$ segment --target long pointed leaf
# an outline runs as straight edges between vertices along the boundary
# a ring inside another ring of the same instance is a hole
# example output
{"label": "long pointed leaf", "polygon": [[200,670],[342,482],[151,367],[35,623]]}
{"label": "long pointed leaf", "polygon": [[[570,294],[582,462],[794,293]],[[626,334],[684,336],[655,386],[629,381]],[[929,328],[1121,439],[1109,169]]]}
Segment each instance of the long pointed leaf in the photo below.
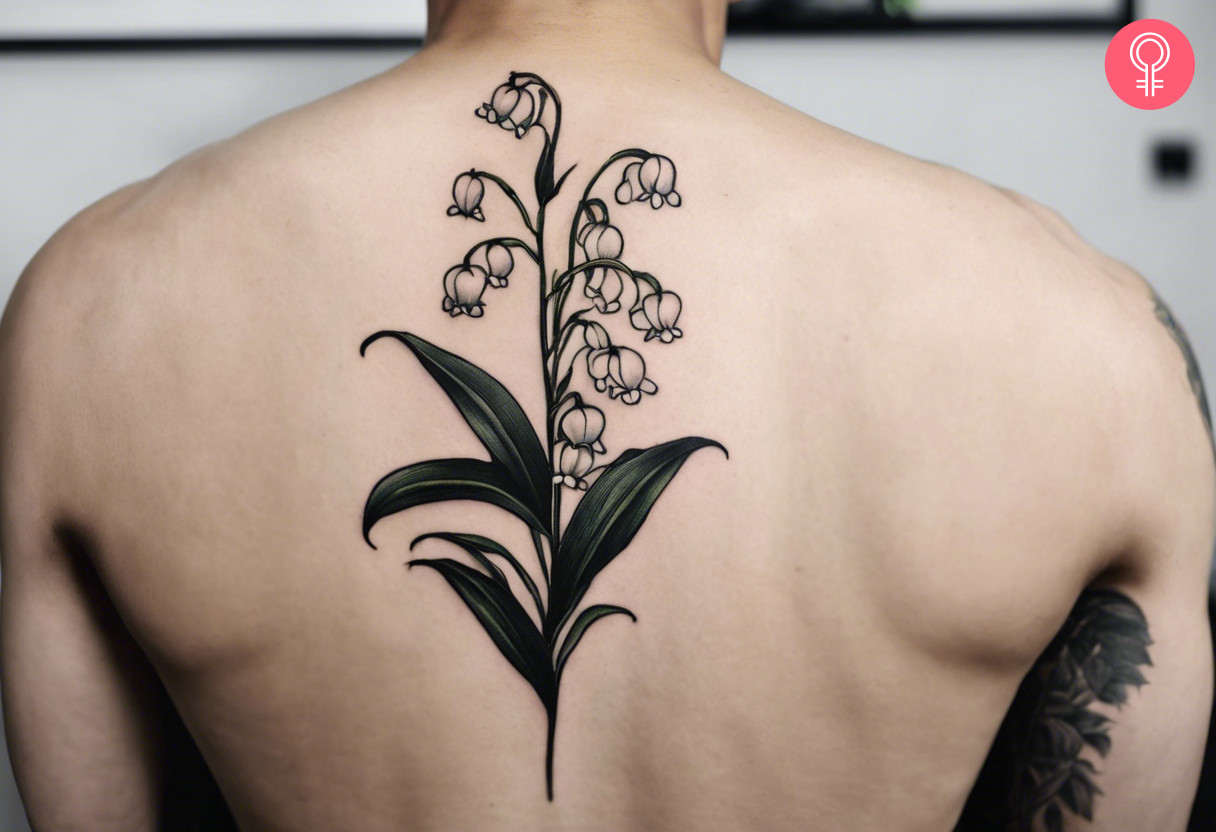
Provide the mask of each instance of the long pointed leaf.
{"label": "long pointed leaf", "polygon": [[552,580],[545,636],[552,639],[566,621],[596,575],[630,543],[660,495],[688,457],[697,450],[711,446],[727,451],[720,443],[700,437],[686,437],[639,451],[627,451],[598,478],[578,504],[561,541],[552,568]]}
{"label": "long pointed leaf", "polygon": [[480,535],[460,533],[429,533],[417,537],[410,545],[411,551],[421,541],[431,538],[440,539],[460,546],[485,567],[487,571],[503,585],[507,586],[506,578],[502,571],[487,558],[485,554],[493,554],[504,558],[513,568],[534,600],[542,623],[545,615],[544,606],[538,588],[531,576],[522,565],[505,547],[493,540]]}
{"label": "long pointed leaf", "polygon": [[440,539],[454,544],[465,550],[485,571],[487,575],[504,587],[510,588],[505,573],[485,555],[479,547],[465,540],[466,535],[439,532],[424,534],[414,539],[410,545],[411,552],[419,542],[428,539]]}
{"label": "long pointed leaf", "polygon": [[531,530],[534,548],[540,568],[546,587],[548,587],[550,581],[548,567],[546,561],[545,552],[541,541],[542,535],[534,529]]}
{"label": "long pointed leaf", "polygon": [[392,337],[406,345],[418,359],[424,368],[440,385],[490,454],[491,459],[503,467],[517,484],[516,492],[521,502],[528,504],[533,513],[548,526],[550,475],[546,453],[530,421],[517,401],[504,386],[490,375],[466,360],[408,332],[382,331],[367,338],[360,347],[363,354],[371,343],[382,337]]}
{"label": "long pointed leaf", "polygon": [[577,165],[570,165],[572,166],[568,169],[559,177],[554,185],[550,194],[550,199],[555,198],[557,195],[566,179],[570,175]]}
{"label": "long pointed leaf", "polygon": [[566,372],[563,377],[557,385],[554,391],[554,400],[560,400],[566,394],[574,373],[574,366],[572,365]]}
{"label": "long pointed leaf", "polygon": [[556,683],[547,645],[535,625],[511,592],[491,578],[466,565],[450,559],[418,559],[409,562],[409,567],[426,566],[440,573],[473,613],[502,654],[531,685],[547,709],[555,705],[556,699]]}
{"label": "long pointed leaf", "polygon": [[554,191],[554,147],[547,132],[545,132],[543,146],[536,170],[534,182],[539,205],[543,206],[552,199]]}
{"label": "long pointed leaf", "polygon": [[636,615],[629,610],[619,606],[601,604],[588,607],[576,618],[559,651],[556,663],[556,673],[559,680],[566,661],[590,626],[603,617],[615,614],[627,615],[632,621],[637,622]]}
{"label": "long pointed leaf", "polygon": [[511,512],[537,530],[544,531],[546,527],[531,506],[519,499],[508,474],[498,465],[475,459],[456,458],[425,461],[393,471],[381,479],[370,492],[364,509],[363,532],[365,539],[371,545],[369,534],[376,522],[387,516],[422,504],[454,500],[472,500],[490,503]]}

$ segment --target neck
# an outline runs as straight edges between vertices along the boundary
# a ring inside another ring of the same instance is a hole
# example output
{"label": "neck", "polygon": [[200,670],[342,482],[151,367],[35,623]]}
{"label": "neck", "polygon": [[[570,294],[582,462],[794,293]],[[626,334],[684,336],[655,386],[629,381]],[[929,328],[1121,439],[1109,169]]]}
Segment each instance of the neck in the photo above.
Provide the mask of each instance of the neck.
{"label": "neck", "polygon": [[583,56],[613,56],[632,60],[647,55],[695,54],[715,64],[719,63],[725,27],[726,3],[722,0],[429,0],[427,48],[476,49],[505,44],[521,54],[538,47]]}

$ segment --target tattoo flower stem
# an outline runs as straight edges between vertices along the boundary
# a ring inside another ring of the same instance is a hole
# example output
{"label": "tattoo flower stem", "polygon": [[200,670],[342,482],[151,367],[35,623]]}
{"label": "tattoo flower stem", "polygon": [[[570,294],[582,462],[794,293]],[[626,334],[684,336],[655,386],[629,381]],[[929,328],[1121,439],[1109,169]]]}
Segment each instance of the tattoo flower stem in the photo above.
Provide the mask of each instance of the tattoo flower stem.
{"label": "tattoo flower stem", "polygon": [[[628,322],[650,342],[671,343],[683,334],[676,326],[683,302],[651,275],[622,263],[625,236],[610,220],[607,202],[592,195],[598,181],[618,160],[633,159],[615,190],[618,202],[648,201],[655,207],[680,205],[671,159],[635,147],[611,155],[588,181],[571,220],[567,261],[563,270],[549,269],[545,257],[546,210],[574,168],[554,176],[563,107],[555,90],[537,74],[512,72],[476,111],[478,117],[523,139],[538,127],[541,147],[533,178],[537,204],[534,218],[514,188],[494,174],[474,168],[455,177],[448,214],[483,221],[484,180],[496,184],[515,205],[532,240],[498,236],[479,243],[443,276],[443,309],[453,317],[479,318],[486,312],[486,289],[505,290],[516,265],[512,251],[525,251],[537,270],[538,327],[545,419],[543,442],[516,399],[501,383],[469,361],[407,332],[383,330],[364,340],[361,353],[377,340],[391,338],[406,346],[441,387],[485,449],[490,459],[439,459],[412,463],[387,474],[371,490],[364,507],[363,532],[370,545],[370,530],[380,519],[429,502],[479,500],[511,513],[529,528],[541,578],[538,583],[506,546],[473,532],[432,532],[416,538],[411,546],[430,540],[463,550],[470,562],[445,557],[410,559],[408,566],[426,566],[443,577],[477,619],[497,648],[538,696],[547,716],[545,782],[548,799],[553,800],[553,764],[560,681],[570,656],[592,624],[611,614],[637,618],[625,608],[601,603],[579,607],[597,574],[627,548],[667,485],[692,453],[709,446],[726,449],[714,440],[691,436],[642,449],[631,448],[604,463],[606,414],[570,386],[589,384],[609,399],[633,406],[658,391],[638,350],[614,342],[605,326],[584,316],[611,316],[622,308],[622,298],[632,297]],[[505,563],[522,583],[537,613],[535,619],[515,594],[500,563]],[[581,275],[591,307],[566,312],[570,292]],[[562,523],[562,496],[567,488],[580,497],[566,525]],[[580,245],[585,258],[575,262]]]}
{"label": "tattoo flower stem", "polygon": [[[515,205],[529,232],[535,235],[536,231],[533,226],[529,212],[516,192],[501,178],[488,172],[473,170],[471,175],[494,182]],[[452,213],[450,208],[448,213]]]}

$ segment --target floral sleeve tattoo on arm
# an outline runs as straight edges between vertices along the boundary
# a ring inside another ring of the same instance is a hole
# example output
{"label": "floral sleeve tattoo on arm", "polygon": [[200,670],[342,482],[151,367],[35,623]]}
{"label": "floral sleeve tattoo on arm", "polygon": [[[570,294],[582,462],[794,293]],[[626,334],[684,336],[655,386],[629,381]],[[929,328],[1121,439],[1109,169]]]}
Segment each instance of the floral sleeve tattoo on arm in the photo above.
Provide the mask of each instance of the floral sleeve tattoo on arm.
{"label": "floral sleeve tattoo on arm", "polygon": [[[624,235],[610,220],[608,202],[594,195],[601,178],[615,167],[621,176],[611,194],[621,207],[644,202],[654,209],[681,205],[672,159],[637,147],[612,154],[588,180],[569,222],[562,269],[549,269],[546,258],[547,209],[575,167],[555,176],[563,109],[555,89],[534,73],[513,72],[475,112],[478,118],[513,133],[517,139],[540,140],[534,176],[535,210],[504,178],[476,168],[455,176],[448,216],[487,221],[481,203],[489,185],[501,191],[513,204],[525,229],[520,236],[493,237],[478,244],[444,274],[442,309],[454,319],[477,319],[485,313],[485,291],[506,289],[520,255],[527,259],[537,287],[538,370],[543,378],[545,425],[540,436],[516,399],[500,382],[466,359],[406,331],[379,331],[363,341],[361,353],[379,339],[393,339],[406,346],[444,391],[490,457],[425,460],[409,464],[384,476],[368,494],[363,515],[364,538],[380,519],[425,503],[460,500],[484,501],[510,513],[530,529],[537,575],[501,543],[471,531],[430,532],[413,540],[410,549],[425,541],[444,542],[468,558],[418,558],[408,563],[437,571],[471,611],[502,655],[535,692],[548,719],[544,766],[547,797],[553,800],[553,764],[559,690],[568,659],[592,624],[611,615],[636,616],[621,605],[594,604],[579,608],[594,578],[630,544],[665,488],[692,453],[711,446],[726,451],[719,442],[696,436],[674,439],[649,448],[624,450],[606,463],[605,412],[583,398],[594,394],[631,406],[658,392],[639,350],[618,343],[606,324],[628,302],[627,324],[641,341],[670,344],[684,335],[678,324],[683,301],[652,275],[624,263]],[[561,504],[567,493],[580,498],[563,526]],[[524,593],[519,597],[499,563],[513,571]]]}
{"label": "floral sleeve tattoo on arm", "polygon": [[1151,664],[1148,648],[1152,643],[1145,617],[1138,604],[1116,590],[1089,590],[1082,595],[1061,630],[1023,682],[1000,729],[955,832],[1030,832],[1042,828],[1050,832],[1062,832],[1067,816],[1093,821],[1101,774],[1092,759],[1105,757],[1112,748],[1112,719],[1093,709],[1100,704],[1120,708],[1128,702],[1129,688],[1147,684],[1141,668]]}
{"label": "floral sleeve tattoo on arm", "polygon": [[[1128,688],[1147,684],[1141,668],[1151,665],[1148,648],[1152,644],[1146,619],[1138,605],[1120,591],[1091,590],[1083,593],[1062,629],[1024,681],[1000,729],[955,832],[1030,832],[1039,828],[1060,832],[1069,816],[1093,820],[1100,789],[1100,773],[1092,760],[1106,756],[1112,747],[1111,718],[1091,709],[1100,704],[1121,708],[1128,700]],[[1185,362],[1187,378],[1211,442],[1213,438],[1211,414],[1198,362],[1187,335],[1162,297],[1153,290],[1154,314],[1176,343]]]}

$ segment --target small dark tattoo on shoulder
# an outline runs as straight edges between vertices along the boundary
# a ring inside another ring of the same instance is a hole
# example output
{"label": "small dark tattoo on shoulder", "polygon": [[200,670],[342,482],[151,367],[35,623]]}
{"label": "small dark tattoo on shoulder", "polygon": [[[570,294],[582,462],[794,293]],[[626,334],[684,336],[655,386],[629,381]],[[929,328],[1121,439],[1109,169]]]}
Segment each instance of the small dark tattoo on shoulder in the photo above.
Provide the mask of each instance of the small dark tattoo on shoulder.
{"label": "small dark tattoo on shoulder", "polygon": [[1213,438],[1212,418],[1197,357],[1184,330],[1160,295],[1153,291],[1156,317],[1169,332],[1181,351],[1186,363],[1188,379],[1208,432],[1209,438]]}
{"label": "small dark tattoo on shoulder", "polygon": [[[469,500],[486,502],[515,516],[530,533],[536,573],[503,544],[471,531],[437,531],[419,536],[409,545],[444,543],[464,558],[421,558],[408,563],[437,571],[472,613],[500,653],[537,695],[548,722],[544,762],[546,794],[553,800],[553,761],[560,686],[571,655],[592,625],[609,616],[637,617],[625,607],[607,604],[580,605],[597,575],[628,547],[663,492],[692,453],[708,448],[727,449],[712,439],[688,436],[607,456],[605,407],[635,406],[659,392],[640,351],[666,348],[681,338],[682,298],[653,275],[624,262],[625,237],[610,216],[609,202],[595,193],[602,177],[615,167],[618,179],[608,192],[623,214],[644,204],[655,210],[681,206],[672,159],[640,147],[612,153],[588,180],[572,215],[560,221],[566,258],[551,270],[546,259],[547,210],[576,166],[555,175],[563,111],[556,89],[534,73],[512,72],[475,111],[477,118],[539,147],[532,183],[535,199],[525,199],[503,177],[475,168],[455,176],[447,215],[485,223],[489,218],[481,205],[489,186],[503,193],[524,228],[517,236],[492,237],[477,244],[443,275],[441,310],[466,326],[486,314],[487,298],[517,282],[516,257],[531,261],[523,289],[535,292],[536,370],[544,389],[544,425],[539,434],[517,400],[502,383],[470,361],[408,332],[384,330],[365,339],[360,353],[382,338],[401,342],[445,392],[489,457],[418,461],[384,475],[367,496],[363,517],[364,538],[382,518],[428,503]],[[567,523],[563,523],[562,499],[578,498]]]}
{"label": "small dark tattoo on shoulder", "polygon": [[1061,630],[1024,680],[998,734],[955,832],[1031,832],[1041,826],[1050,832],[1062,832],[1067,815],[1093,821],[1101,772],[1083,753],[1105,757],[1112,748],[1111,728],[1115,721],[1093,709],[1098,703],[1119,708],[1128,702],[1129,689],[1147,684],[1141,668],[1151,665],[1148,649],[1152,642],[1141,607],[1124,594],[1113,590],[1089,590],[1082,595]]}

